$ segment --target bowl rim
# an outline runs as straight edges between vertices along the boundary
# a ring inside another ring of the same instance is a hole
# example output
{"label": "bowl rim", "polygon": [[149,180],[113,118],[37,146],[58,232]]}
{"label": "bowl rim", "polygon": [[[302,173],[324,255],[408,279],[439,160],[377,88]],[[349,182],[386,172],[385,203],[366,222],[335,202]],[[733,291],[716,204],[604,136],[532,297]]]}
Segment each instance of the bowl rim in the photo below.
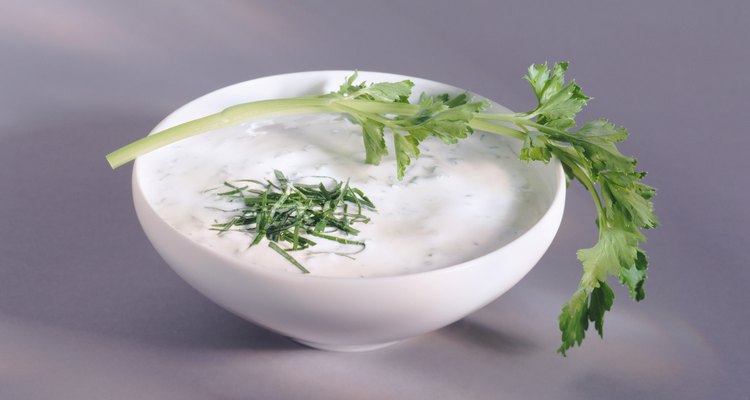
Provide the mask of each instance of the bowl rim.
{"label": "bowl rim", "polygon": [[[489,252],[456,264],[430,270],[391,275],[355,277],[342,277],[291,273],[283,269],[278,270],[250,265],[230,256],[197,243],[188,236],[165,221],[153,207],[146,197],[138,177],[142,170],[138,158],[133,162],[131,183],[134,201],[141,200],[147,207],[148,211],[154,215],[159,223],[192,245],[220,259],[224,265],[272,278],[286,280],[296,280],[355,281],[378,281],[398,279],[416,279],[422,277],[454,273],[468,268],[484,259],[511,247],[554,218],[552,214],[553,210],[564,207],[565,195],[567,184],[562,165],[554,155],[546,166],[554,169],[554,186],[551,201],[537,221],[513,239]],[[218,94],[259,80],[269,79],[279,79],[292,76],[309,75],[352,74],[354,70],[312,70],[263,76],[228,85],[195,98],[180,106],[163,118],[147,135],[151,135],[166,128],[165,125],[175,125],[170,121],[185,109]],[[480,94],[437,81],[400,74],[357,70],[361,75],[369,74],[387,76],[397,79],[410,79],[441,86],[447,89],[467,92],[472,95],[490,100],[494,104],[508,109],[502,105]]]}

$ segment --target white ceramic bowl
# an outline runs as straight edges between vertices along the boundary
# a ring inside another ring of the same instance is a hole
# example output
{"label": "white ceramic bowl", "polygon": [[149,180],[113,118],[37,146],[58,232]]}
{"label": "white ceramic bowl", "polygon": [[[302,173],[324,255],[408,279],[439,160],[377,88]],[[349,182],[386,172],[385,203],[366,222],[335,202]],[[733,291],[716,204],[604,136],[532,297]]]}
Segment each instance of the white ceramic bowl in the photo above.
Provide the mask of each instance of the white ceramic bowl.
{"label": "white ceramic bowl", "polygon": [[[312,347],[330,350],[349,351],[373,349],[407,338],[441,328],[466,316],[491,302],[509,289],[528,273],[546,251],[558,229],[564,209],[565,183],[562,169],[557,159],[548,164],[532,163],[547,188],[537,194],[548,209],[538,222],[516,239],[490,253],[463,263],[436,270],[405,275],[369,278],[339,278],[312,276],[252,267],[196,243],[163,221],[148,202],[139,182],[139,177],[151,173],[144,158],[134,164],[132,184],[135,208],[142,227],[153,245],[166,262],[186,281],[210,299],[241,317]],[[178,109],[154,128],[154,132],[218,111],[235,104],[249,101],[323,93],[335,90],[350,71],[318,71],[264,77],[223,88],[199,98]],[[462,90],[437,82],[391,74],[360,72],[360,78],[372,82],[409,79],[416,83],[414,93],[462,92]],[[508,111],[495,103],[495,109]]]}

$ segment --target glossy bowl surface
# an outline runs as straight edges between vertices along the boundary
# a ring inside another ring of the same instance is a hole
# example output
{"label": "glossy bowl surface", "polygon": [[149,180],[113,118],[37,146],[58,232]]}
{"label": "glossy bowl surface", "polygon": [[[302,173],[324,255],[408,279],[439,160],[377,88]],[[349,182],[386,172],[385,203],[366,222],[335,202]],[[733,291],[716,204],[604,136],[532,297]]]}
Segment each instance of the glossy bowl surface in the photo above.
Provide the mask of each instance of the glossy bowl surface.
{"label": "glossy bowl surface", "polygon": [[[151,172],[147,154],[135,161],[132,180],[134,203],[139,221],[153,246],[177,274],[211,300],[241,317],[310,346],[328,350],[351,351],[372,349],[443,327],[468,315],[496,299],[523,278],[544,254],[557,232],[563,213],[565,194],[565,178],[559,162],[529,164],[537,171],[547,190],[539,193],[547,209],[537,223],[514,240],[490,253],[463,263],[436,270],[405,275],[368,278],[336,278],[297,274],[249,266],[194,242],[161,219],[145,196],[139,178]],[[154,128],[154,132],[219,111],[231,105],[250,101],[325,93],[336,89],[351,71],[313,71],[265,77],[225,87],[194,100],[175,111]],[[415,83],[414,93],[464,92],[463,90],[433,81],[399,75],[360,71],[360,78],[370,82],[410,79]],[[494,110],[507,111],[504,107],[493,103]]]}

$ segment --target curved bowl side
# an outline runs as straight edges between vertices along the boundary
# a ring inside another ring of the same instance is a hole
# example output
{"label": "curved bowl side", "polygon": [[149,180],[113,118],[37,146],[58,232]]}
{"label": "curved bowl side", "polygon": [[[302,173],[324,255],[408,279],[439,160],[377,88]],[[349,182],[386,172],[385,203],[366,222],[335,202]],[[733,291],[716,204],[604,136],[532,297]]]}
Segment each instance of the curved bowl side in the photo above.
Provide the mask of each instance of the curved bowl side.
{"label": "curved bowl side", "polygon": [[[565,181],[561,166],[557,160],[539,167],[548,188],[549,208],[535,225],[515,240],[493,252],[461,264],[437,270],[405,275],[370,278],[336,278],[299,275],[248,267],[237,260],[198,245],[163,221],[149,203],[143,190],[140,175],[148,172],[138,161],[134,167],[132,183],[135,209],[144,231],[154,247],[175,272],[205,296],[234,313],[269,329],[305,342],[318,344],[323,347],[368,346],[400,340],[440,328],[466,316],[497,298],[523,278],[544,254],[554,237],[562,219],[565,195]],[[200,98],[177,110],[156,127],[156,131],[249,99],[237,99],[237,93],[247,93],[247,87],[279,86],[279,81],[289,81],[280,87],[294,87],[293,82],[307,82],[304,90],[320,91],[335,74],[337,80],[345,73],[336,71],[292,74],[265,78],[227,87]],[[446,91],[454,88],[434,82],[387,74],[361,73],[368,81],[388,79],[412,79],[420,86]],[[300,94],[273,92],[270,97],[291,96]]]}

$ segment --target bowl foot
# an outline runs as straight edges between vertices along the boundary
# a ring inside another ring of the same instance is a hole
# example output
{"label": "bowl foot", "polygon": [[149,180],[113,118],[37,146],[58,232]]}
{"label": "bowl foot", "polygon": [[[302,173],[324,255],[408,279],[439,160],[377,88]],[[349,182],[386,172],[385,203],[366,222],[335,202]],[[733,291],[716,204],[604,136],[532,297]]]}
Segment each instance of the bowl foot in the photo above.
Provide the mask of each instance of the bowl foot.
{"label": "bowl foot", "polygon": [[362,352],[380,349],[398,343],[398,341],[383,343],[363,345],[342,345],[328,344],[316,343],[293,338],[291,339],[301,344],[315,349],[338,352]]}

